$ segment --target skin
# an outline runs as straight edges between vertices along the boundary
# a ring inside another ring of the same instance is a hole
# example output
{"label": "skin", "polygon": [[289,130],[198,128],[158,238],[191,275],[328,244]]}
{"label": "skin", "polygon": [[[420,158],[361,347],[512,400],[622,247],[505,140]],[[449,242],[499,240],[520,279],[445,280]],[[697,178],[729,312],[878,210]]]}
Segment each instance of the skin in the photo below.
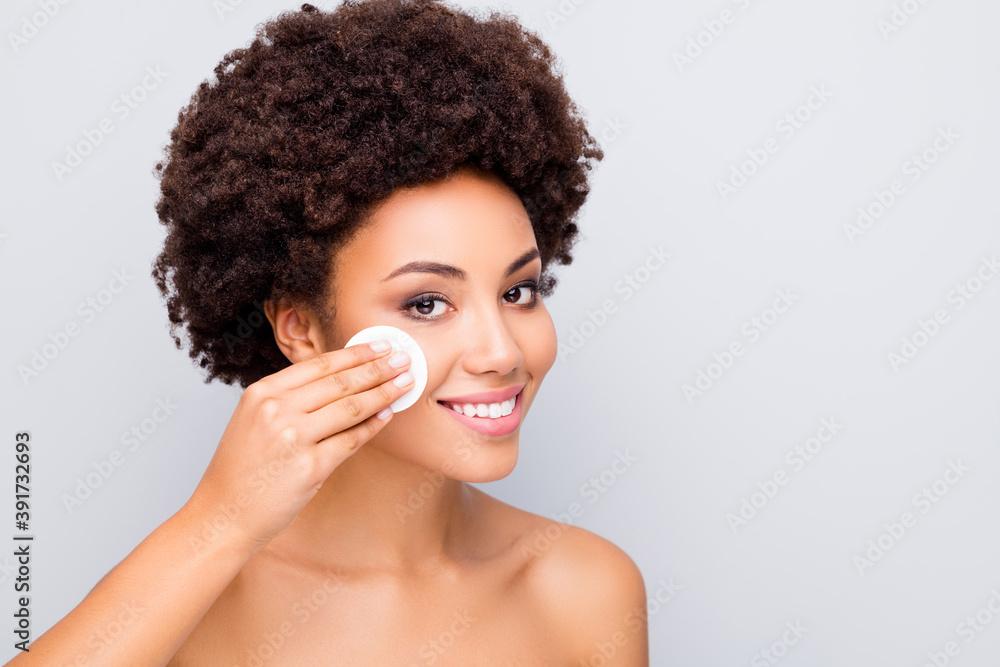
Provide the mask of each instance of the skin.
{"label": "skin", "polygon": [[[539,280],[542,262],[535,256],[507,276],[511,263],[537,248],[530,221],[518,197],[494,176],[463,167],[447,179],[396,192],[376,208],[366,226],[339,252],[334,263],[330,323],[299,303],[270,303],[267,312],[279,347],[295,365],[340,348],[359,330],[378,324],[400,327],[417,341],[428,360],[429,382],[416,404],[399,413],[332,471],[289,524],[254,530],[257,548],[208,609],[168,665],[250,665],[255,654],[267,665],[559,665],[600,664],[641,667],[649,664],[642,575],[625,552],[598,535],[509,506],[467,484],[505,478],[517,462],[520,428],[506,436],[486,437],[457,421],[437,400],[475,392],[522,385],[522,424],[557,354],[556,331],[547,309],[528,283]],[[461,268],[466,278],[413,271],[383,282],[392,271],[417,259]],[[234,465],[212,462],[205,479],[218,482],[221,470]],[[406,308],[403,303],[429,292],[435,297]],[[222,495],[223,483],[201,485]]]}

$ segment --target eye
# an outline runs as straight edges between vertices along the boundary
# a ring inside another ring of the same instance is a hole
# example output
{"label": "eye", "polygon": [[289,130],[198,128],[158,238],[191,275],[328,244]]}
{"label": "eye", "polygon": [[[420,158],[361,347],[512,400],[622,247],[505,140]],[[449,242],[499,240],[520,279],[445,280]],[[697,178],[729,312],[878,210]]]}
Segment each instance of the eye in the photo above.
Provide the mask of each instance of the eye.
{"label": "eye", "polygon": [[[536,302],[537,296],[537,285],[533,280],[516,286],[503,295],[511,303],[521,305],[532,305]],[[522,298],[526,295],[530,298],[526,299]],[[507,297],[512,297],[512,300]]]}
{"label": "eye", "polygon": [[[424,294],[413,299],[404,304],[404,309],[407,314],[418,319],[431,318],[444,314],[445,311],[440,311],[436,308],[436,304],[443,304],[447,305],[447,301],[442,296],[431,294]],[[412,313],[415,308],[416,314]]]}
{"label": "eye", "polygon": [[[446,308],[438,308],[436,304],[450,305],[445,297],[439,294],[425,293],[411,299],[402,305],[402,310],[407,317],[417,320],[435,320],[449,312]],[[527,309],[531,309],[539,303],[537,292],[537,281],[529,280],[510,288],[503,296],[504,302]]]}

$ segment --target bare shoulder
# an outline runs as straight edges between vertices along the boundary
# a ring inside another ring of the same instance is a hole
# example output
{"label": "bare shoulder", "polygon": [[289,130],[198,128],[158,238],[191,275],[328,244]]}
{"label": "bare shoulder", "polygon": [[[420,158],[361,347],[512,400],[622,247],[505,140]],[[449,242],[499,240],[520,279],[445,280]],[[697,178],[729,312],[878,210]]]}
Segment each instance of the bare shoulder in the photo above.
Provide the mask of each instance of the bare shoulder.
{"label": "bare shoulder", "polygon": [[575,663],[643,667],[648,667],[648,639],[645,583],[639,568],[626,552],[609,540],[583,528],[560,522],[507,505],[495,500],[518,526],[515,548],[524,565],[524,580],[535,605],[548,618],[555,620],[554,630],[560,635],[552,639],[566,647],[568,661]]}
{"label": "bare shoulder", "polygon": [[[565,644],[572,653],[568,658],[588,664],[601,664],[637,667],[648,665],[648,644],[645,583],[640,570],[628,554],[614,543],[585,529],[547,519],[543,533],[550,541],[550,547],[543,551],[535,546],[538,553],[528,571],[530,584],[539,602],[549,608],[555,618],[562,619],[561,630]],[[557,538],[555,526],[562,532]]]}

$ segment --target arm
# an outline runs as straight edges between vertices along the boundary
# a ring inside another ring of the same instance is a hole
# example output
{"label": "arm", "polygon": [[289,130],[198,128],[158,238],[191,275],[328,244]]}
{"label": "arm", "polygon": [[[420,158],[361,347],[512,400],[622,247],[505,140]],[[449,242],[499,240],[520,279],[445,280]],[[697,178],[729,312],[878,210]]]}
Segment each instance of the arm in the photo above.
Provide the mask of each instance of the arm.
{"label": "arm", "polygon": [[392,420],[390,405],[412,387],[413,377],[399,387],[392,381],[410,365],[408,360],[398,368],[389,365],[389,342],[377,351],[370,345],[358,345],[313,356],[253,383],[245,390],[202,479],[189,501],[141,542],[123,561],[108,573],[75,609],[30,645],[29,650],[8,663],[9,667],[46,667],[50,665],[117,667],[166,665],[246,562],[292,521],[338,465]]}
{"label": "arm", "polygon": [[218,597],[256,550],[253,543],[235,530],[192,543],[192,536],[202,536],[213,511],[198,506],[191,500],[150,534],[120,563],[105,576],[78,606],[30,645],[28,652],[23,652],[8,663],[8,667],[30,667],[45,665],[132,667],[136,665],[166,665]]}

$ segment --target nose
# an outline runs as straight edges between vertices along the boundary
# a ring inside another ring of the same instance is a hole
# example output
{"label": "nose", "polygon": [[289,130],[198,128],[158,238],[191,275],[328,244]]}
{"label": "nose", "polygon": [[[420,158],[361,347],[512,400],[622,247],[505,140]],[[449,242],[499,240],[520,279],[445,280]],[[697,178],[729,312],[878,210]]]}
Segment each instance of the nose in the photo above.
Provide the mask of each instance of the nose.
{"label": "nose", "polygon": [[463,367],[466,372],[476,375],[493,372],[505,377],[523,363],[523,355],[515,337],[499,306],[495,304],[467,311],[471,316],[466,321],[461,334],[465,340],[454,342],[464,350]]}

